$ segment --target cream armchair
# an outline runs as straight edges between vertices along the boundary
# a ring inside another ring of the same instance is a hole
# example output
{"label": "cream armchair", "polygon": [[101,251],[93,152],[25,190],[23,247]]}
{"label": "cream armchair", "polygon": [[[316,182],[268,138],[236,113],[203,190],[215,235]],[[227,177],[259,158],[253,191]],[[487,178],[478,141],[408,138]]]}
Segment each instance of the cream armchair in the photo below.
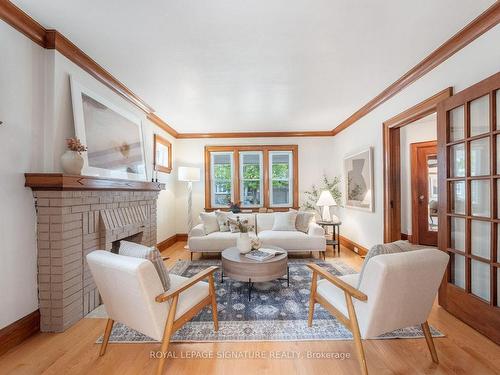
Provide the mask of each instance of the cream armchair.
{"label": "cream armchair", "polygon": [[[215,331],[218,330],[217,308],[213,274],[217,267],[210,267],[190,278],[170,274],[171,287],[168,291],[164,292],[160,279],[152,263],[148,260],[114,254],[107,251],[97,250],[87,255],[87,261],[92,275],[100,293],[109,316],[105,330],[103,342],[100,351],[100,356],[105,354],[112,328],[115,321],[119,322],[156,340],[161,341],[161,351],[166,353],[172,334],[193,317],[206,306],[211,305],[212,309]],[[162,374],[166,355],[160,357],[157,369],[157,374]],[[208,283],[201,280],[208,279]]]}
{"label": "cream armchair", "polygon": [[[432,248],[413,251],[375,256],[368,261],[361,279],[359,274],[336,277],[315,264],[309,264],[309,268],[313,271],[310,298],[308,325],[312,326],[315,303],[319,303],[352,332],[361,369],[362,374],[368,373],[364,352],[361,340],[376,337],[387,332],[410,326],[421,325],[433,362],[439,363],[427,320],[449,259],[446,253]],[[318,275],[323,278],[318,281]]]}

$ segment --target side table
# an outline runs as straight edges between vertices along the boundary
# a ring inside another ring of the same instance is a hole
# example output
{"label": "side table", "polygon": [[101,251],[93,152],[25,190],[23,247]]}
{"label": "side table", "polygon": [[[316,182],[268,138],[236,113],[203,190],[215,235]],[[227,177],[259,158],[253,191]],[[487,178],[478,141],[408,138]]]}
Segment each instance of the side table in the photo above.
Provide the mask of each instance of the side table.
{"label": "side table", "polygon": [[[334,256],[336,251],[340,257],[340,225],[343,224],[339,221],[333,222],[322,221],[318,221],[317,224],[324,228],[325,232],[325,236],[327,237],[326,244],[328,245],[332,245],[333,252]],[[328,227],[332,227],[332,238],[330,239],[328,238],[329,234],[328,231]]]}

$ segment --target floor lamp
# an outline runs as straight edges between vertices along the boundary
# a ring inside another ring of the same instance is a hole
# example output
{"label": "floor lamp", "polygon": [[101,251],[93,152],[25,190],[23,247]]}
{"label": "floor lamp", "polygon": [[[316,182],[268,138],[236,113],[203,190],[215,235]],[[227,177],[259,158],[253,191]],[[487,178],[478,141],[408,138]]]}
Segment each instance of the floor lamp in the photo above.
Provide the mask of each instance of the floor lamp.
{"label": "floor lamp", "polygon": [[[178,167],[178,180],[181,181],[187,182],[188,196],[188,211],[187,218],[188,232],[188,236],[193,226],[192,211],[192,183],[200,181],[200,169],[195,167]],[[188,249],[188,245],[186,245],[185,248]]]}

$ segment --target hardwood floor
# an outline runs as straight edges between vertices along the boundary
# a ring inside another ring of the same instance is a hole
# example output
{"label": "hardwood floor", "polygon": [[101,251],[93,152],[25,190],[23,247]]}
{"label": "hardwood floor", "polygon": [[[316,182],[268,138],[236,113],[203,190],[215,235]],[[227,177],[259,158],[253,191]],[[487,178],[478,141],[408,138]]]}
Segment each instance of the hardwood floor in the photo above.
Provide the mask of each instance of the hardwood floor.
{"label": "hardwood floor", "polygon": [[[255,342],[171,344],[170,350],[177,358],[167,360],[165,374],[258,374],[262,375],[271,374],[359,374],[353,341],[319,341],[315,342]],[[83,319],[67,331],[59,334],[39,333],[0,357],[0,374],[125,374],[154,373],[158,361],[150,358],[150,353],[159,350],[159,344],[110,344],[104,357],[98,358],[99,345],[95,344],[96,338],[104,332],[106,319]],[[500,347],[435,305],[428,322],[446,334],[445,338],[435,339],[440,365],[433,364],[424,339],[384,340],[369,340],[364,342],[369,372],[375,374],[500,374]],[[189,254],[183,247],[185,242],[179,242],[161,253],[171,258],[166,261],[170,267],[177,259],[189,259]],[[344,248],[340,258],[358,270],[362,262],[360,257]],[[349,353],[349,359],[307,358],[310,353],[318,356],[335,353]],[[246,354],[247,359],[227,358]],[[194,355],[214,358],[185,358]],[[292,358],[270,359],[272,357],[287,356]],[[329,251],[327,261],[334,259]],[[255,358],[257,353],[261,353],[262,358]]]}

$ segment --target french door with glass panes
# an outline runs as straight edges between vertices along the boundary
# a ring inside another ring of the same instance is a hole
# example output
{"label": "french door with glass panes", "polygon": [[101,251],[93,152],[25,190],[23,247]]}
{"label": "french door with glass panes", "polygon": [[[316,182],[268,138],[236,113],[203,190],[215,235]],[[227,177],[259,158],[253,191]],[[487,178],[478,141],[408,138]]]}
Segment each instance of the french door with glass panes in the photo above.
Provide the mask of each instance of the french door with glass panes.
{"label": "french door with glass panes", "polygon": [[440,195],[439,204],[439,233],[438,244],[440,249],[449,253],[450,261],[446,275],[439,292],[439,303],[449,312],[500,344],[500,250],[500,200],[497,196],[500,192],[500,81],[500,72],[456,94],[440,103],[438,107],[438,170]]}

